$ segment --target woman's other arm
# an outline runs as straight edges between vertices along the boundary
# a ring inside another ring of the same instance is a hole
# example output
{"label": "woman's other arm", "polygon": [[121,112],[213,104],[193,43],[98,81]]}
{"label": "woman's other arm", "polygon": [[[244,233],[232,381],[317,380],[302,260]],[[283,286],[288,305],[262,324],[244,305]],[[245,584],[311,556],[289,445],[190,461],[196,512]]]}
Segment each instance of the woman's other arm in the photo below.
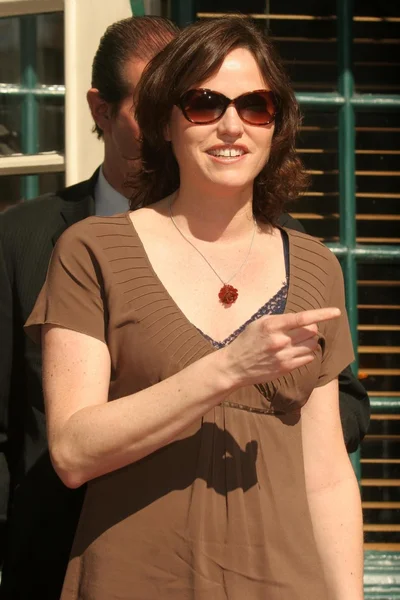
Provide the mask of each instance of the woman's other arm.
{"label": "woman's other arm", "polygon": [[338,383],[336,379],[325,385],[315,389],[306,405],[302,409],[301,417],[306,485],[309,504],[315,538],[329,586],[332,590],[334,600],[361,600],[363,596],[363,542],[361,500],[357,481],[345,447],[340,420],[338,402]]}
{"label": "woman's other arm", "polygon": [[[339,402],[341,421],[346,447],[348,452],[355,452],[366,434],[369,425],[370,417],[370,403],[368,395],[361,383],[354,375],[350,367],[346,367],[339,375]],[[281,227],[286,227],[303,233],[307,233],[301,222],[287,213],[283,213],[280,217],[278,222]]]}

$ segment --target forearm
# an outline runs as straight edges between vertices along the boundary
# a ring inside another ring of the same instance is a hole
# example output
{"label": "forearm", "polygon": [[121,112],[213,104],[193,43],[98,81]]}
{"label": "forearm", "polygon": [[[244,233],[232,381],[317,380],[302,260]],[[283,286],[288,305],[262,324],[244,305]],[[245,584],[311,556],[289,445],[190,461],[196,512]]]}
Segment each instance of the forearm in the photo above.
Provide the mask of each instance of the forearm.
{"label": "forearm", "polygon": [[314,534],[318,550],[331,594],[329,600],[361,600],[363,596],[363,546],[361,501],[357,481],[345,447],[340,422],[338,406],[338,384],[336,379],[323,386],[315,389],[306,405],[302,409],[303,452],[306,488]]}
{"label": "forearm", "polygon": [[137,461],[171,442],[194,422],[222,401],[231,391],[231,382],[224,376],[222,367],[223,353],[216,352],[203,358],[171,377],[140,392],[106,403],[85,407],[71,415],[62,428],[50,441],[51,454],[56,470],[66,485],[76,488],[87,481]]}
{"label": "forearm", "polygon": [[308,494],[309,504],[315,539],[329,588],[332,592],[332,600],[361,600],[363,596],[363,541],[361,503],[358,485],[350,464],[349,465],[348,473],[339,481],[333,485]]}
{"label": "forearm", "polygon": [[[300,314],[266,317],[252,324],[231,344],[200,359],[171,377],[137,393],[108,402],[111,365],[109,350],[103,341],[78,332],[49,324],[42,328],[43,354],[43,378],[50,451],[55,469],[66,485],[76,487],[89,480],[134,462],[161,448],[172,441],[237,388],[270,380],[312,361],[316,344],[316,319],[333,318],[337,313],[336,309],[321,309]],[[286,327],[292,335],[280,333]]]}

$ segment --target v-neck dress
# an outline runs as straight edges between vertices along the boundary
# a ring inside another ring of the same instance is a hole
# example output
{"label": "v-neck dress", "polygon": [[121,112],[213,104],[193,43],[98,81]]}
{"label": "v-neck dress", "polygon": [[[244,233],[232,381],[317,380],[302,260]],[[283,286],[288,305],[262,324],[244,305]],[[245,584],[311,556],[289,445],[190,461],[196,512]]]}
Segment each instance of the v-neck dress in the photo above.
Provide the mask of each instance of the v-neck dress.
{"label": "v-neck dress", "polygon": [[[320,324],[320,341],[313,362],[273,381],[239,389],[181,433],[176,440],[139,461],[89,482],[61,595],[61,600],[268,600],[327,600],[331,598],[315,543],[305,488],[301,427],[301,409],[315,387],[326,384],[354,359],[344,303],[343,280],[338,260],[316,239],[287,229],[290,268],[285,313],[336,305],[343,311],[340,319]],[[109,401],[138,392],[174,374],[205,355],[218,351],[184,315],[155,274],[128,213],[110,217],[91,217],[69,228],[61,237],[54,250],[46,281],[26,326],[29,335],[39,340],[41,324],[51,323],[90,335],[107,343],[112,362]]]}

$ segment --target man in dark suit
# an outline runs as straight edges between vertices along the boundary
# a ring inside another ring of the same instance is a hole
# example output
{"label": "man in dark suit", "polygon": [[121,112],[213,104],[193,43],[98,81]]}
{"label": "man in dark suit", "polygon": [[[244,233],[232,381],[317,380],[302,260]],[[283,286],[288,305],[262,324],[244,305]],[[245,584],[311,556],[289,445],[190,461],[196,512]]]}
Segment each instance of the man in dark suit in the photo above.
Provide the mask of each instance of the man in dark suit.
{"label": "man in dark suit", "polygon": [[110,26],[102,38],[93,63],[92,86],[86,97],[94,118],[96,135],[104,140],[105,160],[91,178],[54,194],[48,194],[10,209],[0,214],[0,491],[3,495],[9,489],[7,531],[0,531],[0,542],[3,546],[4,562],[0,594],[1,600],[28,600],[36,597],[42,600],[58,600],[85,488],[73,490],[66,488],[56,476],[49,459],[41,382],[41,350],[24,335],[23,326],[34,305],[43,283],[54,244],[65,229],[74,223],[93,214],[107,215],[127,210],[129,191],[123,186],[128,173],[134,169],[138,154],[138,132],[134,118],[133,91],[147,62],[177,34],[178,30],[169,20],[156,17],[127,18]]}
{"label": "man in dark suit", "polygon": [[[161,38],[147,29],[139,37],[140,42],[145,41],[146,51],[136,40],[127,32],[147,20],[132,19],[113,26],[106,32],[94,61],[92,88],[88,93],[88,100],[96,125],[96,133],[104,139],[105,155],[103,164],[89,180],[15,207],[0,216],[0,332],[2,339],[0,362],[0,451],[6,455],[11,475],[8,543],[5,559],[1,600],[26,600],[36,595],[43,600],[58,600],[65,569],[84,493],[84,487],[76,490],[67,489],[54,473],[48,456],[41,382],[41,351],[23,334],[23,325],[31,311],[44,281],[53,246],[63,231],[75,222],[94,214],[111,214],[127,210],[129,191],[124,186],[127,172],[133,168],[137,154],[137,129],[132,114],[132,92],[148,59],[158,50],[155,42]],[[355,450],[366,431],[369,415],[368,396],[350,372],[341,376],[340,391],[341,411],[345,437],[349,450]],[[302,230],[301,224],[284,214],[280,224]],[[174,30],[169,28],[165,36],[173,36]],[[166,40],[162,37],[160,47]]]}

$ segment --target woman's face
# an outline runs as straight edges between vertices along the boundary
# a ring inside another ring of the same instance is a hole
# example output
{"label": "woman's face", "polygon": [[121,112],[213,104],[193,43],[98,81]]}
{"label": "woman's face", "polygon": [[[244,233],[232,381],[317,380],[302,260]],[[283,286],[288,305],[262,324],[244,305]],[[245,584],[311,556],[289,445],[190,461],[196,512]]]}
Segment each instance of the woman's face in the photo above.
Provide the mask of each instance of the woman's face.
{"label": "woman's face", "polygon": [[[234,105],[230,104],[220,121],[206,125],[199,125],[189,122],[178,107],[174,106],[167,132],[167,138],[171,141],[180,169],[181,185],[190,184],[208,188],[223,187],[225,191],[230,189],[243,190],[252,186],[255,178],[268,161],[274,129],[274,124],[255,126],[242,121]],[[264,80],[254,57],[247,49],[238,48],[228,54],[217,73],[193,88],[205,88],[219,92],[232,99],[251,91],[270,88]]]}

